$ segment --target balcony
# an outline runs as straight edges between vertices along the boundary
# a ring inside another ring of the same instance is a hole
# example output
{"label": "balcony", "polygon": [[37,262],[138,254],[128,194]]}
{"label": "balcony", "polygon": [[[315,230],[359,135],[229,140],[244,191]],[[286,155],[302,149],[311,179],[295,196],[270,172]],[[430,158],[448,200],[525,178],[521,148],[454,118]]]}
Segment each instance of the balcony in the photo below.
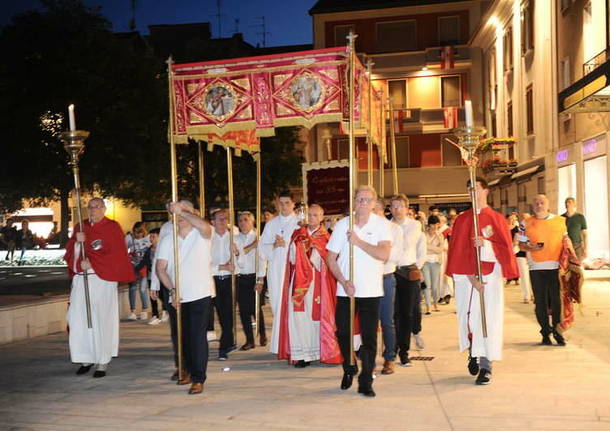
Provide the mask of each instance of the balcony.
{"label": "balcony", "polygon": [[583,76],[585,76],[592,72],[599,67],[605,63],[610,57],[610,47],[601,52],[585,63],[583,65]]}
{"label": "balcony", "polygon": [[[444,115],[443,108],[430,109],[412,108],[393,109],[395,118],[398,117],[398,120],[395,124],[395,134],[406,134],[426,132],[445,132],[453,127],[446,128],[444,125]],[[463,108],[458,108],[458,122],[465,122],[465,112]],[[387,129],[389,134],[389,120],[386,120]]]}
{"label": "balcony", "polygon": [[[430,68],[435,68],[439,69],[441,66],[441,55],[442,47],[429,47],[424,50],[416,51],[407,51],[367,55],[375,63],[373,72],[397,69],[421,69],[424,65]],[[459,67],[469,66],[471,59],[471,49],[466,45],[458,45],[454,47],[455,51],[454,56],[454,68]]]}
{"label": "balcony", "polygon": [[516,143],[515,138],[490,138],[483,141],[482,145],[478,151],[480,159],[480,165],[484,173],[488,175],[500,175],[511,174],[515,172],[518,163],[514,156]]}

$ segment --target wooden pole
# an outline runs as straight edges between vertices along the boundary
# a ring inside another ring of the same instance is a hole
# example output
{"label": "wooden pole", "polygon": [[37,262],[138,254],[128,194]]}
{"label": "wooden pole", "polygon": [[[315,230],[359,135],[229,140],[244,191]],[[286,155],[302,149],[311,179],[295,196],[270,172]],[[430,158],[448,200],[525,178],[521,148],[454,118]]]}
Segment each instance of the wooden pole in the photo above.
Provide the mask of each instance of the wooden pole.
{"label": "wooden pole", "polygon": [[397,166],[396,147],[395,136],[394,117],[393,104],[391,98],[388,98],[389,111],[390,119],[391,151],[392,163],[393,193],[394,195],[398,194],[398,179]]}
{"label": "wooden pole", "polygon": [[[183,370],[182,325],[182,316],[180,303],[181,299],[180,282],[180,260],[179,255],[178,232],[177,218],[176,214],[172,214],[173,236],[174,262],[174,284],[175,292],[173,301],[176,311],[177,340],[176,344],[178,360],[178,375],[181,380],[184,376]],[[169,98],[169,107],[170,113],[169,126],[170,156],[171,170],[172,192],[172,202],[178,202],[178,180],[176,147],[174,135],[174,108],[175,104],[173,86],[173,71],[172,69],[173,61],[171,57],[167,60],[168,68]]]}
{"label": "wooden pole", "polygon": [[198,165],[199,187],[199,200],[200,214],[201,218],[205,218],[206,216],[205,212],[206,208],[205,203],[205,172],[204,153],[201,140],[198,143]]}
{"label": "wooden pole", "polygon": [[369,186],[373,186],[373,153],[372,130],[372,94],[373,96],[372,87],[372,68],[373,64],[372,60],[368,59],[366,64],[367,68],[368,88],[368,108],[369,118],[367,132],[367,183]]}
{"label": "wooden pole", "polygon": [[[354,121],[355,85],[355,40],[357,36],[350,31],[347,37],[349,42],[349,139],[349,229],[353,232],[354,220],[354,201],[355,179],[356,170],[355,163],[355,150]],[[354,296],[349,298],[350,306],[349,336],[350,344],[350,353],[349,364],[354,366],[354,344],[353,346],[354,330],[355,300]],[[353,244],[349,243],[349,281],[354,282],[354,255]]]}
{"label": "wooden pole", "polygon": [[[260,258],[258,245],[260,240],[261,228],[262,200],[261,183],[261,162],[262,153],[260,152],[255,156],[256,166],[256,235],[257,245],[255,255],[255,267],[256,277],[259,278],[259,260]],[[259,338],[262,334],[260,308],[261,293],[255,290],[255,315],[256,329],[259,334]]]}
{"label": "wooden pole", "polygon": [[231,148],[228,145],[226,146],[227,156],[228,193],[229,205],[229,234],[230,244],[229,248],[230,252],[230,258],[232,266],[231,275],[231,286],[232,304],[233,326],[232,327],[234,344],[237,340],[237,333],[236,329],[237,325],[236,306],[236,287],[235,264],[235,260],[233,250],[234,238],[234,234],[233,230],[235,225],[234,206],[233,181],[233,169]]}

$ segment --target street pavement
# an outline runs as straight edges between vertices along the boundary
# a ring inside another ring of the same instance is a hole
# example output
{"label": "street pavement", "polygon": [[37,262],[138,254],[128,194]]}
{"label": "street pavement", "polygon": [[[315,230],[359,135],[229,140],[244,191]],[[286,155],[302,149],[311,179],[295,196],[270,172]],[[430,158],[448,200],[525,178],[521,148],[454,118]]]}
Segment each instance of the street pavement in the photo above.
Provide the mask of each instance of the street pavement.
{"label": "street pavement", "polygon": [[347,391],[339,390],[341,367],[320,365],[297,369],[277,360],[262,347],[246,352],[233,352],[227,362],[216,361],[218,342],[212,343],[207,381],[203,395],[187,395],[187,387],[177,386],[168,379],[173,371],[167,325],[151,326],[139,322],[122,322],[120,354],[110,365],[107,377],[100,379],[74,375],[77,366],[69,364],[66,333],[41,337],[0,347],[0,430],[198,430],[215,428],[225,430],[503,430],[610,430],[610,273],[606,271],[588,275],[584,293],[585,307],[567,337],[567,346],[541,346],[532,304],[522,304],[518,285],[506,287],[505,340],[503,361],[495,363],[492,385],[477,387],[466,369],[466,354],[458,353],[454,305],[442,306],[440,312],[424,317],[425,350],[410,354],[432,360],[416,360],[410,368],[397,367],[395,375],[377,377],[375,382],[376,398],[366,398],[356,393],[356,385]]}

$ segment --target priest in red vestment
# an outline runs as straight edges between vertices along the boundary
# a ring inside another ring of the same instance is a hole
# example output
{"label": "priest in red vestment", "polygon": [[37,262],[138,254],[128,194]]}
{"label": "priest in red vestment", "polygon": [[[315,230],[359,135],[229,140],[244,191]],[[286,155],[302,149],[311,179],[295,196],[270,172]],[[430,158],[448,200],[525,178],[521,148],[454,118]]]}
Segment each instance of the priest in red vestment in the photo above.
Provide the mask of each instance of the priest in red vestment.
{"label": "priest in red vestment", "polygon": [[[128,255],[123,233],[118,223],[109,219],[104,216],[106,208],[102,198],[94,198],[89,201],[88,206],[89,219],[83,223],[83,232],[80,225],[75,226],[74,233],[67,244],[64,259],[67,263],[72,282],[70,301],[67,317],[69,328],[69,345],[72,362],[82,364],[76,374],[81,375],[86,373],[95,365],[94,377],[104,377],[111,358],[118,356],[119,331],[118,282],[130,282],[136,278]],[[88,329],[84,280],[86,271],[88,280],[92,327]],[[86,260],[81,259],[81,249],[85,246]]]}
{"label": "priest in red vestment", "polygon": [[[491,380],[491,363],[496,360],[500,360],[502,356],[504,301],[504,279],[518,278],[518,268],[512,248],[512,241],[508,225],[502,215],[488,207],[487,198],[489,191],[486,181],[477,177],[476,184],[477,202],[479,209],[479,231],[475,234],[473,224],[473,213],[471,209],[456,217],[449,246],[446,274],[454,278],[460,351],[469,349],[470,353],[468,368],[472,375],[479,374],[475,382],[480,385],[489,384]],[[479,291],[483,292],[486,318],[487,338],[483,337]],[[481,264],[483,277],[482,281],[476,280],[477,268],[475,246],[480,247]]]}
{"label": "priest in red vestment", "polygon": [[313,361],[319,360],[325,363],[341,363],[342,359],[335,333],[336,282],[325,262],[327,252],[326,248],[330,235],[322,223],[324,215],[323,210],[318,204],[309,206],[307,224],[294,231],[290,243],[282,292],[278,358],[287,360],[299,368],[306,367]]}

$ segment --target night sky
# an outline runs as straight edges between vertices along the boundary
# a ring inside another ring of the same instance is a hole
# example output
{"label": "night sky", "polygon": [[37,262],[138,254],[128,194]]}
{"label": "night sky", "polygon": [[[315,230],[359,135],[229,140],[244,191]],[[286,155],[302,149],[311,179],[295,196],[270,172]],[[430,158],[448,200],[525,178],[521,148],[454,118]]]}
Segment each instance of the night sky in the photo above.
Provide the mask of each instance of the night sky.
{"label": "night sky", "polygon": [[[245,40],[253,45],[262,44],[262,28],[255,25],[262,23],[261,16],[265,16],[267,36],[266,46],[274,46],[312,43],[312,21],[307,11],[315,4],[316,0],[221,0],[221,23],[222,37],[230,37],[236,30],[235,19],[239,19],[239,32],[243,33]],[[205,22],[211,22],[212,37],[218,37],[217,0],[137,0],[136,18],[137,30],[144,34],[148,34],[148,25]],[[112,22],[114,31],[121,32],[129,30],[128,26],[131,15],[131,0],[84,0],[88,6],[101,6],[103,14]],[[12,15],[26,10],[40,8],[40,2],[36,0],[28,0],[8,1],[4,0],[0,13],[0,26],[9,23]]]}

